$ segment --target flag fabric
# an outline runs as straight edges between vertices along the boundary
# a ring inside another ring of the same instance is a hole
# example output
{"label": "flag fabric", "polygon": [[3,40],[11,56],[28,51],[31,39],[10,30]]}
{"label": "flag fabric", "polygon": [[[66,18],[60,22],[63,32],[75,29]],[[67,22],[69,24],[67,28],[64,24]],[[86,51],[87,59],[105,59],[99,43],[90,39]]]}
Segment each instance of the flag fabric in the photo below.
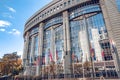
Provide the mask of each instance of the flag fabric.
{"label": "flag fabric", "polygon": [[49,48],[49,53],[48,54],[50,61],[53,61],[52,54]]}
{"label": "flag fabric", "polygon": [[36,65],[40,65],[40,57],[38,56],[37,58]]}
{"label": "flag fabric", "polygon": [[92,48],[90,49],[91,57],[94,57],[95,56],[94,51],[94,49]]}
{"label": "flag fabric", "polygon": [[45,65],[45,56],[42,56],[42,65]]}
{"label": "flag fabric", "polygon": [[112,53],[115,53],[115,47],[112,39],[110,39],[110,46]]}
{"label": "flag fabric", "polygon": [[34,61],[33,65],[37,65],[37,61]]}
{"label": "flag fabric", "polygon": [[101,54],[103,58],[105,55],[104,50],[103,49]]}
{"label": "flag fabric", "polygon": [[72,60],[74,60],[75,56],[74,52],[73,54],[72,52]]}

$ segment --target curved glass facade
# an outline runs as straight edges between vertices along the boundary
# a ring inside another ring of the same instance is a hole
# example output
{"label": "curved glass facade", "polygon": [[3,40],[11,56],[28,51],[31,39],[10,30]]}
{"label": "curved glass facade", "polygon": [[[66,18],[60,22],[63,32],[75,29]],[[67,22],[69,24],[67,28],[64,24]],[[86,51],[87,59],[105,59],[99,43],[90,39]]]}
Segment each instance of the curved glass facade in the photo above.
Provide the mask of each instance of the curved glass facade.
{"label": "curved glass facade", "polygon": [[[108,60],[112,60],[112,55],[110,49],[109,40],[107,30],[105,26],[104,20],[103,17],[102,12],[97,12],[100,11],[100,7],[97,5],[90,5],[82,8],[79,8],[71,12],[71,13],[75,12],[73,13],[77,14],[75,17],[75,15],[74,15],[74,19],[75,19],[75,18],[77,16],[77,18],[82,16],[82,18],[77,20],[73,20],[71,21],[70,22],[70,30],[71,42],[71,46],[72,54],[74,54],[75,55],[74,62],[82,62],[82,54],[83,56],[83,61],[85,61],[86,60],[88,56],[94,54],[94,60],[101,61],[105,59],[105,61],[106,59],[107,61],[106,57],[109,58]],[[78,10],[82,10],[79,12],[85,12],[83,13],[81,14],[83,15],[78,15],[77,13],[80,11]],[[105,57],[102,56],[103,51],[105,53]],[[87,45],[90,49],[91,50],[84,49],[87,48]],[[94,14],[89,16],[88,16],[89,14]],[[108,42],[105,42],[105,40],[108,40]],[[90,13],[93,12],[97,14]],[[104,43],[99,43],[102,41]],[[102,46],[105,45],[105,47]],[[72,18],[71,14],[70,15]],[[86,32],[87,30],[87,34]],[[92,53],[91,51],[92,49]]]}
{"label": "curved glass facade", "polygon": [[[37,25],[30,29],[28,34],[28,42],[27,47],[28,45],[27,56],[28,61],[29,59],[29,64],[33,66],[34,63],[35,65],[35,62],[40,63],[40,65],[37,65],[38,71],[39,70],[38,66],[40,66],[40,69],[43,73],[43,75],[48,75],[48,71],[49,73],[53,73],[48,70],[52,69],[56,75],[60,76],[59,77],[63,76],[64,73],[65,75],[74,74],[76,78],[76,74],[79,78],[80,77],[84,75],[79,71],[85,67],[84,71],[88,71],[89,74],[85,73],[85,76],[89,77],[91,73],[96,73],[94,75],[95,77],[99,77],[102,72],[104,77],[108,77],[112,76],[113,77],[117,76],[117,72],[116,74],[115,70],[117,68],[114,60],[116,58],[114,53],[117,53],[116,48],[113,44],[111,38],[108,36],[110,32],[108,32],[108,27],[105,20],[109,17],[107,16],[106,18],[102,9],[102,8],[104,4],[100,5],[99,0],[89,0],[87,1],[82,3],[78,5],[72,6],[68,9],[67,8],[67,7],[71,2],[72,1],[64,2],[64,6],[66,7],[66,10],[61,11],[58,15],[56,14],[47,18],[39,23],[36,22]],[[90,71],[91,67],[93,67],[94,65],[94,70],[93,72]],[[47,70],[47,73],[43,72],[42,69]],[[87,69],[84,65],[88,65]],[[79,2],[82,0],[76,0]],[[39,57],[41,58],[38,62]],[[80,67],[78,70],[78,66]],[[94,71],[96,70],[98,70],[99,71]],[[85,63],[89,62],[88,63],[88,64]],[[61,68],[58,67],[62,66],[61,67]],[[53,68],[50,67],[52,66]],[[114,73],[115,75],[112,74]]]}

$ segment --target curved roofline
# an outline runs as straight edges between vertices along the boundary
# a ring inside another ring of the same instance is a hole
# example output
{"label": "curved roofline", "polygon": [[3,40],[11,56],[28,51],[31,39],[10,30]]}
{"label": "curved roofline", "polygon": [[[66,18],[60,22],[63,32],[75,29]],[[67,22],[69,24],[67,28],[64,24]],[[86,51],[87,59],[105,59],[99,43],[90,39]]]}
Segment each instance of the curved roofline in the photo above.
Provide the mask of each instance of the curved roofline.
{"label": "curved roofline", "polygon": [[56,3],[57,3],[62,0],[54,0],[52,1],[44,6],[42,6],[44,7],[40,9],[36,12],[29,18],[28,19],[25,24],[25,25],[36,16],[40,13],[45,10],[49,7]]}
{"label": "curved roofline", "polygon": [[[37,19],[37,17],[39,17],[39,15],[41,15],[44,14],[44,12],[48,11],[49,9],[51,10],[52,9],[55,7],[60,4],[61,5],[62,4],[62,5],[70,0],[55,0],[44,6],[44,7],[38,10],[35,14],[32,15],[32,16],[27,20],[27,22],[25,23],[25,25],[24,25],[25,27],[24,27],[24,35],[26,31],[27,31],[32,28],[34,25],[38,24],[39,22],[41,22],[53,16],[52,16],[62,12],[63,11],[67,10],[73,7],[77,6],[81,4],[81,5],[87,2],[90,2],[91,0],[84,0],[85,1],[81,0],[78,2],[76,0],[74,0],[74,2],[70,5],[67,4],[67,6],[63,7],[61,9],[59,9],[49,15],[46,16],[41,18],[41,19],[35,21],[35,18]],[[31,24],[31,23],[33,23]],[[34,20],[34,21],[33,21]],[[35,21],[35,22],[34,21]]]}

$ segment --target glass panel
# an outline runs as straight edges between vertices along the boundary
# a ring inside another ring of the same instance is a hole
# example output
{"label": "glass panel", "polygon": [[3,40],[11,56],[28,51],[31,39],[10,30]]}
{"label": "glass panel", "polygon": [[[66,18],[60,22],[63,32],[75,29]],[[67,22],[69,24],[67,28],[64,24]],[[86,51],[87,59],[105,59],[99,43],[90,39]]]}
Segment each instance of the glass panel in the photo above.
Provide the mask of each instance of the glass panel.
{"label": "glass panel", "polygon": [[[112,56],[111,51],[110,44],[108,36],[107,30],[105,26],[102,13],[98,13],[98,14],[92,16],[87,18],[88,17],[83,17],[83,19],[81,20],[71,21],[70,24],[70,28],[71,40],[71,44],[72,56],[74,53],[74,57],[73,62],[85,61],[89,58],[89,55],[93,57],[93,59],[98,61],[107,60],[112,60]],[[106,58],[107,57],[109,58]]]}
{"label": "glass panel", "polygon": [[30,35],[32,35],[38,32],[38,27],[33,28],[30,32]]}
{"label": "glass panel", "polygon": [[31,47],[32,38],[30,37],[29,39],[28,50],[27,58],[30,62],[31,60],[30,59]]}
{"label": "glass panel", "polygon": [[38,36],[39,35],[35,36],[34,47],[34,60],[37,61],[38,53]]}
{"label": "glass panel", "polygon": [[90,13],[98,11],[100,11],[100,9],[99,5],[90,5],[83,7],[79,7],[75,9],[70,11],[70,19],[72,19],[76,17],[80,16],[84,14]]}
{"label": "glass panel", "polygon": [[[80,26],[80,22],[78,21],[71,21],[70,24],[70,31],[71,37],[70,35],[71,39],[71,48],[72,54],[74,54],[76,58],[75,57],[73,61],[76,62],[81,60],[80,55],[81,55],[79,41],[79,36]],[[73,59],[73,56],[72,57]]]}
{"label": "glass panel", "polygon": [[46,65],[50,63],[49,60],[50,62],[49,57],[49,50],[51,46],[51,30],[45,30],[44,33],[43,46],[43,56],[45,59],[44,63],[46,64]]}
{"label": "glass panel", "polygon": [[45,23],[44,29],[45,29],[53,25],[60,23],[62,23],[63,19],[62,21],[62,16],[58,16],[60,17],[56,17],[52,19],[51,19]]}
{"label": "glass panel", "polygon": [[63,28],[64,27],[60,26],[56,28],[55,29],[55,48],[56,52],[55,50],[56,54],[56,59],[58,64],[63,62]]}

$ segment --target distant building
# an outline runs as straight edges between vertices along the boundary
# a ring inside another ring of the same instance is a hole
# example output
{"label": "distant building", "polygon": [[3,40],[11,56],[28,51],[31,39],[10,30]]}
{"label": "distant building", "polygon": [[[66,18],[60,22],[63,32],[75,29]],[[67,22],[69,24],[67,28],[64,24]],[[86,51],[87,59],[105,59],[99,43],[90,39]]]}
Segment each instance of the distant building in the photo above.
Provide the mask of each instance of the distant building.
{"label": "distant building", "polygon": [[[118,64],[120,61],[120,0],[53,0],[53,1],[41,9],[37,11],[34,15],[29,18],[25,24],[24,32],[23,37],[24,35],[24,49],[23,58],[24,66],[30,75],[37,74],[35,75],[40,75],[41,71],[48,67],[53,62],[51,61],[55,61],[55,65],[61,64],[63,68],[63,70],[62,74],[73,74],[73,70],[72,71],[70,65],[75,64],[81,64],[84,62],[89,61],[87,62],[93,61],[95,65],[93,66],[99,70],[98,73],[96,71],[96,76],[98,76],[98,74],[104,73],[109,77],[113,77],[112,73],[116,74],[116,73],[120,74],[120,65]],[[35,71],[29,71],[33,69]],[[117,76],[115,75],[114,75],[115,78]]]}

